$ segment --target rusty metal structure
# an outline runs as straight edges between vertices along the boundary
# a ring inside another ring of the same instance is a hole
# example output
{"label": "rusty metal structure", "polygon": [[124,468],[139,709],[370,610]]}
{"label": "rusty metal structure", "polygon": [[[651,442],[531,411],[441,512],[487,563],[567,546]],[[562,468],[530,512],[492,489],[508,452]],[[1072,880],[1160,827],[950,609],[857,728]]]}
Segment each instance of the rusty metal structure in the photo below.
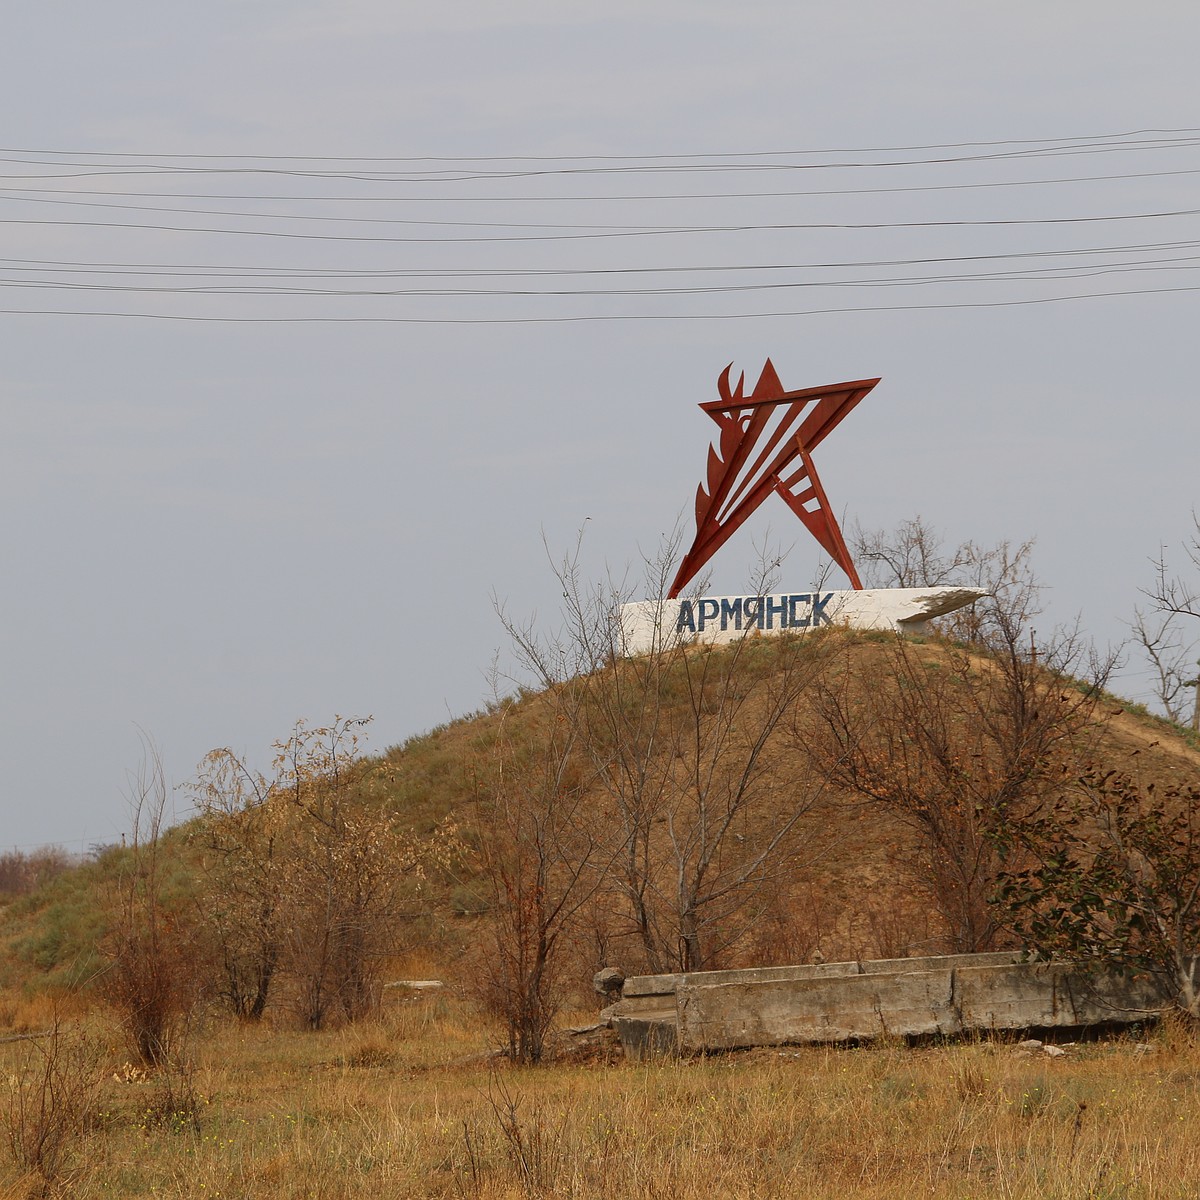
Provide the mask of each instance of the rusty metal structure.
{"label": "rusty metal structure", "polygon": [[669,595],[675,599],[719,549],[772,492],[780,495],[834,562],[846,573],[854,590],[863,589],[810,454],[880,380],[876,378],[786,392],[769,358],[752,393],[746,397],[744,372],[731,391],[729,364],[718,380],[719,400],[699,404],[721,430],[709,450],[706,479],[698,488],[696,499],[696,536],[675,577]]}

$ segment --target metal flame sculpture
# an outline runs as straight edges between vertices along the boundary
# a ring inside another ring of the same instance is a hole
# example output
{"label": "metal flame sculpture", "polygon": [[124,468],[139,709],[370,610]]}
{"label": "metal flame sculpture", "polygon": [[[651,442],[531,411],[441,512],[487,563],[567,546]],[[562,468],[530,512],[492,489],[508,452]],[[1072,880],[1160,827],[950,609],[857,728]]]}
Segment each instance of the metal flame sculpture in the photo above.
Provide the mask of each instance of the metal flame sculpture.
{"label": "metal flame sculpture", "polygon": [[839,527],[811,459],[811,453],[880,380],[876,378],[785,392],[769,358],[750,397],[744,395],[745,376],[743,372],[733,392],[730,388],[730,363],[718,380],[719,400],[699,405],[720,427],[719,437],[709,450],[706,482],[699,486],[696,498],[696,538],[681,563],[669,593],[675,599],[717,551],[773,491],[780,495],[836,564],[845,572],[855,590],[863,589]]}

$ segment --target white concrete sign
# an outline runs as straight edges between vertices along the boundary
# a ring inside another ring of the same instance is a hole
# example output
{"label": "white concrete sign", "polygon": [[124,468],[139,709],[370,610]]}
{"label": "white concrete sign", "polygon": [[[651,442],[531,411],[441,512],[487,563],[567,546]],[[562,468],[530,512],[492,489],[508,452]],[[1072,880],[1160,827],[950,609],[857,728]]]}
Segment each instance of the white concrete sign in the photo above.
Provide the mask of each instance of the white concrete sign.
{"label": "white concrete sign", "polygon": [[726,643],[748,633],[802,632],[823,626],[840,624],[859,629],[890,630],[921,633],[930,619],[947,614],[988,595],[984,590],[962,587],[880,589],[856,591],[785,593],[762,596],[708,596],[668,600],[649,600],[622,605],[621,615],[626,654],[644,654],[656,644],[671,644],[676,640]]}

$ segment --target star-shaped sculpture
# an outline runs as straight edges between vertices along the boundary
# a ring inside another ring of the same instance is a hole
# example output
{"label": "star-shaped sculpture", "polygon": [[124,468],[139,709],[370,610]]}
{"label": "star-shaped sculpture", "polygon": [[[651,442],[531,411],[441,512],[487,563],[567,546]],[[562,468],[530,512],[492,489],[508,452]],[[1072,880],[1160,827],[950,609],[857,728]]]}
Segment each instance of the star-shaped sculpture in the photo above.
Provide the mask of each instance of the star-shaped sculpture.
{"label": "star-shaped sculpture", "polygon": [[863,588],[810,456],[814,449],[880,380],[876,378],[785,392],[769,358],[751,396],[744,396],[744,373],[731,393],[729,364],[718,380],[719,400],[699,405],[720,427],[719,437],[709,450],[706,482],[699,486],[696,498],[696,538],[681,563],[668,596],[674,599],[772,491],[780,494],[835,563],[846,573],[855,591]]}

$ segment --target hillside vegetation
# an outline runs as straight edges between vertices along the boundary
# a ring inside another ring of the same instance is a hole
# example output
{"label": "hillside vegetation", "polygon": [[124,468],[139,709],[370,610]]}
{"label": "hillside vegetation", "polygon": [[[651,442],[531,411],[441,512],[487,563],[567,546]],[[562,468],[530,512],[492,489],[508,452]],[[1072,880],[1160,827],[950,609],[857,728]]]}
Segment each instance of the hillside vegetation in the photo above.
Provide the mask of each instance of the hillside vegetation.
{"label": "hillside vegetation", "polygon": [[[556,804],[587,816],[578,850],[587,860],[586,897],[570,922],[570,976],[581,989],[600,964],[639,970],[912,955],[1010,942],[999,926],[971,947],[948,918],[921,816],[904,807],[946,785],[914,751],[906,729],[940,720],[939,735],[972,769],[952,764],[954,787],[978,797],[1007,784],[1029,792],[1066,791],[1085,766],[1118,772],[1143,786],[1182,787],[1200,779],[1200,757],[1191,732],[1037,667],[1032,699],[1043,707],[1033,724],[1053,726],[1053,745],[1034,744],[1035,763],[1012,762],[1013,714],[1003,712],[1005,682],[987,655],[936,639],[920,642],[837,631],[820,637],[749,639],[740,650],[696,648],[645,676],[645,663],[619,664],[608,679],[568,682],[542,692],[527,692],[372,756],[303,726],[278,748],[293,761],[272,779],[253,778],[254,790],[215,776],[210,762],[195,789],[201,815],[155,836],[156,885],[163,908],[179,926],[216,927],[239,916],[234,895],[255,895],[251,884],[220,871],[260,869],[261,897],[318,889],[314,861],[357,845],[347,870],[361,886],[373,870],[388,880],[379,908],[387,929],[364,957],[374,962],[417,953],[470,981],[484,929],[497,904],[496,862],[521,816],[534,821],[547,798],[547,772]],[[0,882],[3,1004],[0,1029],[30,1026],[21,1009],[40,993],[98,995],[104,948],[127,901],[131,875],[144,882],[146,844],[99,850],[88,863],[13,864]],[[675,876],[705,853],[727,896],[705,924],[700,961],[683,962],[677,902],[655,871]],[[581,750],[577,710],[601,683],[619,690],[614,708],[587,717],[611,777]],[[642,877],[626,871],[629,845],[604,844],[604,830],[640,835]],[[321,797],[338,812],[346,847],[330,846],[330,828],[305,807]],[[628,892],[641,880],[642,927]],[[546,853],[561,866],[570,848],[561,844]],[[300,833],[298,813],[326,837]],[[343,776],[327,788],[329,763]],[[255,858],[255,838],[273,843]],[[512,812],[496,803],[505,788]],[[901,724],[884,727],[889,711]]]}
{"label": "hillside vegetation", "polygon": [[[5,863],[0,888],[0,1054],[9,1083],[0,1115],[9,1146],[11,1194],[366,1195],[738,1195],[763,1191],[897,1196],[900,1177],[924,1179],[928,1195],[1183,1194],[1200,1169],[1175,1115],[1196,1098],[1195,1023],[1169,1024],[1151,1038],[1035,1063],[989,1046],[770,1053],[694,1066],[621,1065],[609,1045],[555,1031],[569,1018],[587,1025],[598,1004],[589,980],[600,965],[633,972],[910,955],[1012,946],[1094,948],[1097,957],[1162,976],[1165,1000],[1188,1012],[1171,946],[1195,943],[1200,847],[1194,836],[1200,760],[1192,735],[1075,677],[1076,650],[831,631],[800,637],[749,637],[730,647],[666,646],[635,660],[613,656],[601,640],[573,657],[526,646],[542,685],[377,755],[364,751],[365,720],[299,725],[277,743],[270,772],[258,773],[225,749],[212,752],[192,783],[197,815],[174,829],[161,825],[168,788],[151,751],[134,787],[135,827],[126,843],[74,864],[53,855]],[[509,1061],[556,1063],[537,1077],[502,1074],[497,1045]],[[385,984],[432,976],[446,985],[432,996]],[[1114,830],[1137,854],[1113,857]],[[848,1121],[863,1134],[856,1150],[844,1141]]]}

